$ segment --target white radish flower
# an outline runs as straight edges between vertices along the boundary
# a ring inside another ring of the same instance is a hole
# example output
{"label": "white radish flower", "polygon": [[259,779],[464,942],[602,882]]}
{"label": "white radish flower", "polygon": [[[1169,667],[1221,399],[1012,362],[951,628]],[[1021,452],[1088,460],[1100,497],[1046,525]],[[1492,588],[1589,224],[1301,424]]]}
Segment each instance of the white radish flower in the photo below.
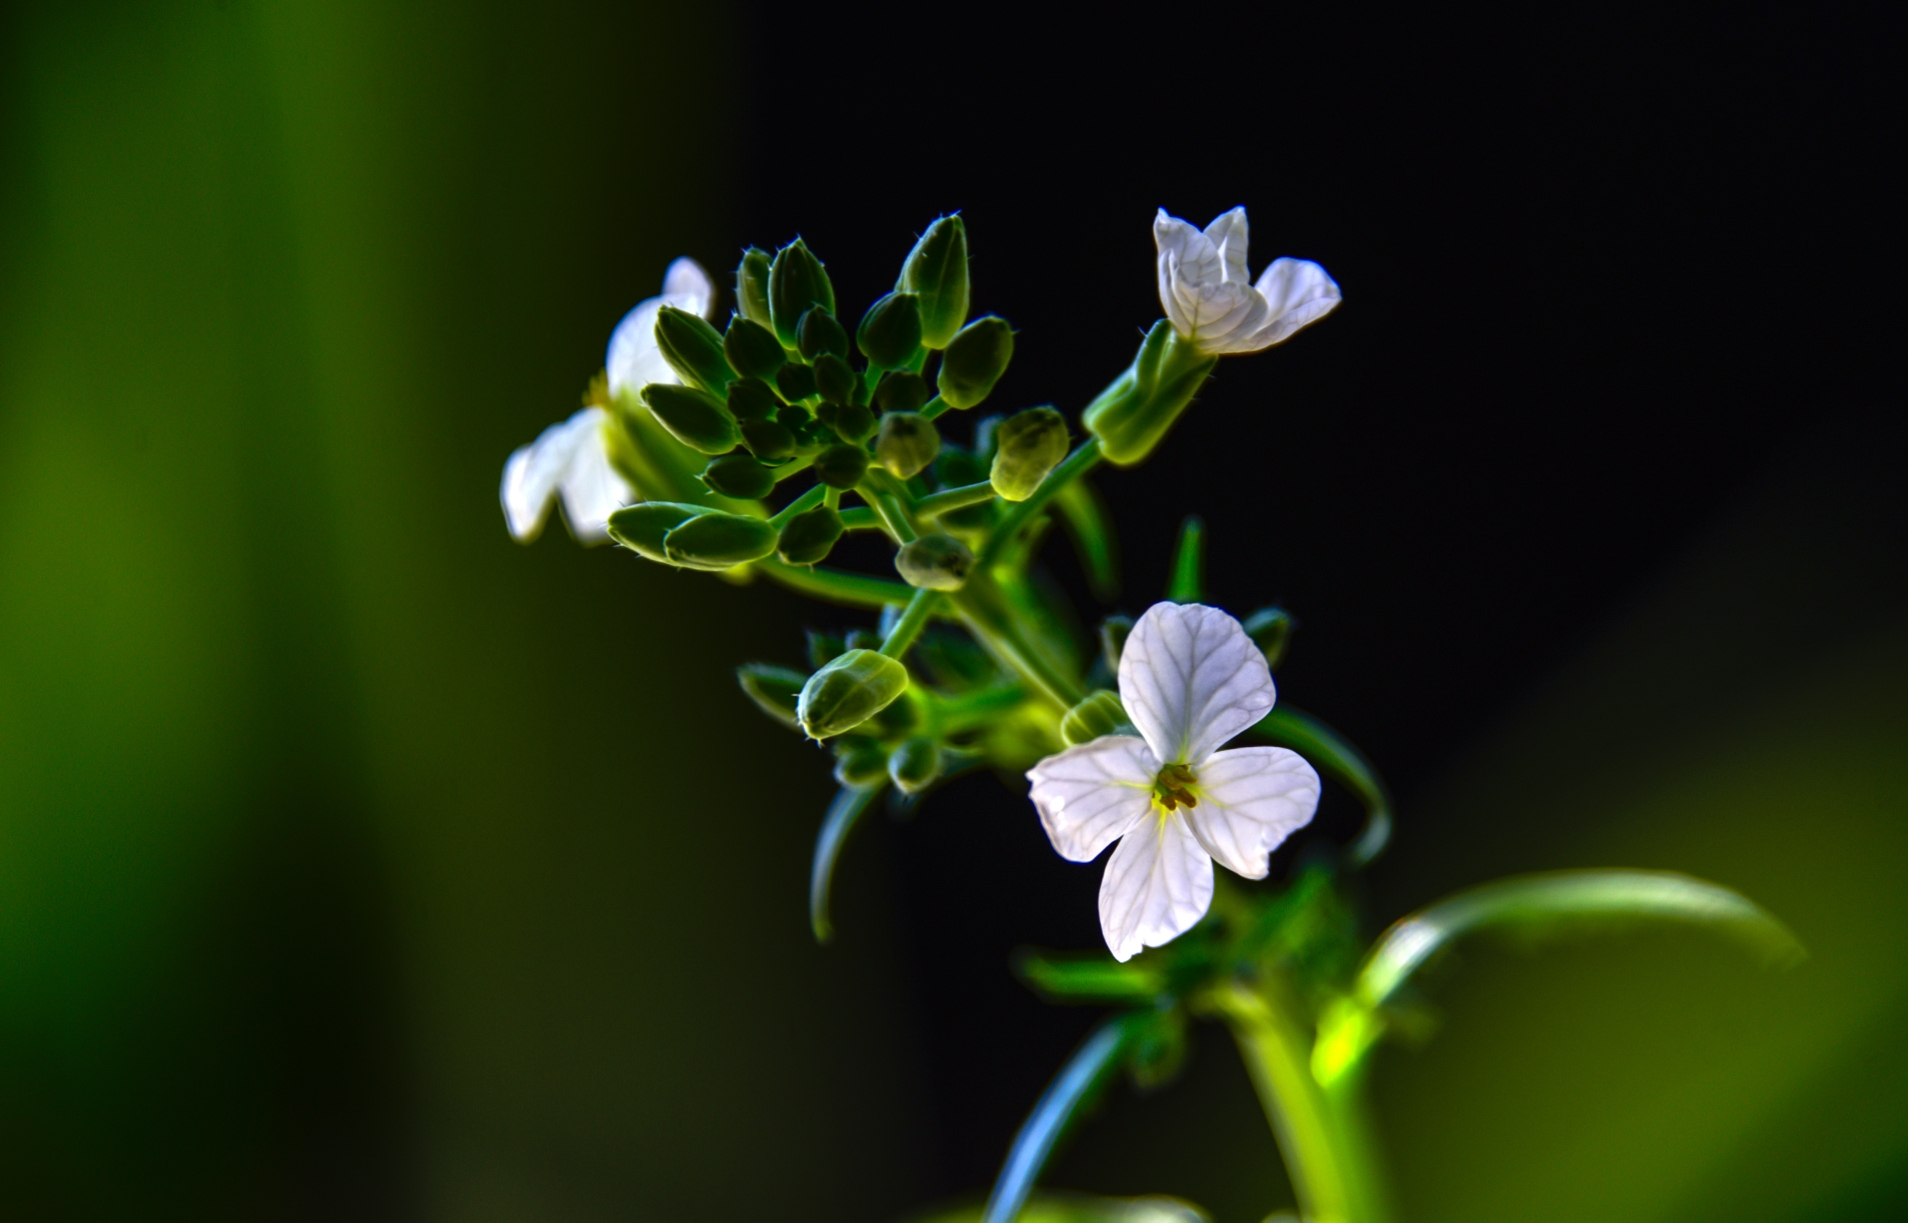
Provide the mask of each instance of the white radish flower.
{"label": "white radish flower", "polygon": [[[561,497],[566,519],[579,542],[593,544],[608,541],[607,520],[611,513],[635,500],[635,491],[609,460],[610,431],[619,427],[601,407],[588,407],[542,433],[534,442],[513,452],[506,465],[499,493],[511,535],[527,543],[540,535],[554,499]],[[680,381],[661,353],[654,336],[656,317],[664,304],[706,317],[713,305],[716,292],[707,274],[692,258],[675,259],[666,272],[662,295],[646,300],[630,310],[612,333],[606,356],[609,391],[613,397],[626,389],[633,393],[649,383]]]}
{"label": "white radish flower", "polygon": [[1255,284],[1249,280],[1247,257],[1248,232],[1245,208],[1237,207],[1215,219],[1203,232],[1160,209],[1154,224],[1158,261],[1159,293],[1163,309],[1177,332],[1207,356],[1256,352],[1280,342],[1329,313],[1341,301],[1340,289],[1318,263],[1282,257],[1266,268]]}
{"label": "white radish flower", "polygon": [[1042,823],[1057,852],[1071,861],[1088,862],[1119,840],[1105,868],[1098,904],[1104,935],[1114,958],[1124,962],[1145,947],[1164,945],[1197,923],[1211,906],[1214,859],[1245,878],[1265,878],[1272,851],[1314,816],[1320,794],[1319,775],[1298,753],[1275,747],[1219,748],[1265,716],[1277,697],[1265,658],[1234,617],[1210,606],[1159,603],[1143,614],[1123,647],[1119,670],[1120,697],[1138,735],[1112,733],[1044,759],[1027,773]]}

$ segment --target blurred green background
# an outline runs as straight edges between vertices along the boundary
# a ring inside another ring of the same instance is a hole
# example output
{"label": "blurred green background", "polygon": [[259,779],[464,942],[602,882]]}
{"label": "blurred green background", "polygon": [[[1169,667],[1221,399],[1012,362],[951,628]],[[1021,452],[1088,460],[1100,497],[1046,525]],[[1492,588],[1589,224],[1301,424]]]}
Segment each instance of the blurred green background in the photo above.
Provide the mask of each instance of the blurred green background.
{"label": "blurred green background", "polygon": [[[262,4],[229,3],[23,7],[6,15],[0,211],[0,1212],[35,1218],[878,1219],[981,1184],[946,1145],[925,959],[900,919],[908,859],[869,851],[841,876],[856,936],[823,953],[802,922],[809,840],[830,788],[821,763],[735,699],[727,669],[746,657],[791,660],[797,604],[549,540],[525,550],[505,537],[494,497],[503,456],[572,408],[614,322],[686,250],[718,266],[764,210],[734,158],[764,105],[729,84],[753,11],[723,6]],[[1793,924],[1814,957],[1778,977],[1697,936],[1633,934],[1543,952],[1475,947],[1439,975],[1436,1036],[1382,1056],[1374,1094],[1408,1220],[1878,1220],[1908,1213],[1908,665],[1903,498],[1886,455],[1859,425],[1813,430],[1776,461],[1751,465],[1655,569],[1410,793],[1397,846],[1369,883],[1380,920],[1495,873],[1581,864],[1680,868],[1744,890]],[[1181,1193],[1245,1223],[1289,1199],[1233,1056],[1213,1033],[1182,1086],[1153,1099],[1115,1098],[1055,1165],[1054,1180],[1081,1188]]]}

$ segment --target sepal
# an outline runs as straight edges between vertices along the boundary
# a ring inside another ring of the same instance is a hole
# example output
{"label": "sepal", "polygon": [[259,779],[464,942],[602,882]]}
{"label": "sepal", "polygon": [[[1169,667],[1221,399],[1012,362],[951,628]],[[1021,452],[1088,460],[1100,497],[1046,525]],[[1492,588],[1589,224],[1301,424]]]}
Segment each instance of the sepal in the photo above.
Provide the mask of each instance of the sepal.
{"label": "sepal", "polygon": [[946,534],[935,533],[925,535],[906,544],[896,553],[895,568],[905,581],[916,588],[943,591],[958,591],[965,583],[974,563],[974,555],[965,544]]}
{"label": "sepal", "polygon": [[910,681],[905,667],[896,660],[869,649],[851,649],[829,662],[808,679],[798,700],[798,719],[805,734],[816,740],[824,740],[854,729],[881,712],[905,693]]}
{"label": "sepal", "polygon": [[763,663],[749,663],[737,668],[736,675],[740,687],[756,706],[777,722],[790,728],[798,727],[796,709],[800,691],[807,677],[802,671]]}
{"label": "sepal", "polygon": [[1012,327],[1003,319],[990,315],[976,320],[964,328],[948,342],[937,377],[937,388],[942,399],[952,408],[967,409],[983,403],[1011,362],[1014,346]]}
{"label": "sepal", "polygon": [[874,450],[877,461],[898,479],[907,480],[918,474],[933,463],[941,448],[941,437],[933,423],[918,413],[910,411],[890,411],[881,418]]}
{"label": "sepal", "polygon": [[719,393],[736,375],[726,356],[724,337],[701,317],[669,305],[663,305],[658,312],[655,328],[655,337],[659,350],[680,379],[688,385]]}
{"label": "sepal", "polygon": [[768,285],[768,303],[774,332],[784,347],[794,349],[798,344],[798,327],[804,314],[816,307],[832,312],[835,304],[832,285],[821,262],[799,239],[777,252],[771,264]]}
{"label": "sepal", "polygon": [[772,331],[748,317],[736,315],[722,338],[722,351],[729,364],[736,373],[746,378],[771,379],[787,360],[787,354]]}
{"label": "sepal", "polygon": [[1218,357],[1204,355],[1178,334],[1167,320],[1160,319],[1148,333],[1132,366],[1110,385],[1086,409],[1082,422],[1100,441],[1103,454],[1117,466],[1132,466],[1144,460],[1164,437],[1217,365]]}
{"label": "sepal", "polygon": [[644,388],[643,400],[658,422],[674,437],[688,447],[707,455],[725,454],[734,449],[741,439],[738,423],[724,404],[709,392],[688,386],[653,383]]}
{"label": "sepal", "polygon": [[1031,497],[1052,469],[1065,459],[1068,451],[1068,432],[1065,418],[1052,407],[1038,407],[1025,410],[1003,420],[994,432],[996,450],[989,477],[996,493],[1005,500],[1019,502]]}
{"label": "sepal", "polygon": [[969,301],[968,254],[964,223],[958,214],[937,219],[919,239],[904,264],[896,290],[918,295],[922,328],[922,344],[929,349],[944,349],[966,321]]}

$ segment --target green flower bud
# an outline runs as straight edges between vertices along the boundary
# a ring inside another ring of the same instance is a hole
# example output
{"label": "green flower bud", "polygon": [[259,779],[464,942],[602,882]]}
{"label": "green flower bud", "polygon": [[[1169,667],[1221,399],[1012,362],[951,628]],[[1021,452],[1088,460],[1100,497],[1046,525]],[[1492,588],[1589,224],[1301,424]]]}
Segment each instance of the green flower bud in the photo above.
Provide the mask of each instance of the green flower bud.
{"label": "green flower bud", "polygon": [[867,721],[902,696],[909,686],[908,672],[900,662],[870,649],[852,649],[837,657],[810,676],[799,695],[797,717],[806,735],[819,741],[847,732]]}
{"label": "green flower bud", "polygon": [[996,451],[990,475],[996,494],[1009,501],[1024,501],[1033,494],[1050,471],[1065,458],[1068,450],[1068,434],[1064,417],[1052,407],[1037,407],[1022,411],[1002,421],[995,431]]}
{"label": "green flower bud", "polygon": [[1159,443],[1217,365],[1218,357],[1201,354],[1190,341],[1182,339],[1167,320],[1162,319],[1149,331],[1132,366],[1103,391],[1088,407],[1082,417],[1086,428],[1100,440],[1103,455],[1117,466],[1132,466],[1144,460]]}
{"label": "green flower bud", "polygon": [[693,387],[655,383],[644,388],[643,399],[659,423],[680,442],[704,454],[717,455],[732,451],[741,439],[736,420],[723,403],[710,393]]}
{"label": "green flower bud", "polygon": [[704,470],[701,478],[710,489],[721,495],[741,500],[760,500],[773,490],[775,483],[773,472],[755,458],[745,454],[734,454],[714,459]]}
{"label": "green flower bud", "polygon": [[607,524],[608,532],[615,541],[649,559],[663,563],[670,563],[665,548],[665,539],[669,532],[691,519],[713,511],[706,506],[656,501],[649,501],[618,509],[610,515]]}
{"label": "green flower bud", "polygon": [[727,405],[732,415],[741,421],[773,419],[785,405],[768,383],[753,377],[743,377],[731,383],[728,389]]}
{"label": "green flower bud", "polygon": [[796,433],[774,420],[749,420],[741,423],[740,428],[744,445],[760,460],[777,464],[793,456],[797,447]]}
{"label": "green flower bud", "polygon": [[1243,622],[1242,626],[1248,635],[1259,647],[1270,667],[1276,669],[1288,647],[1291,633],[1296,627],[1296,620],[1283,608],[1272,606],[1255,612]]}
{"label": "green flower bud", "polygon": [[1131,732],[1131,722],[1119,697],[1111,691],[1101,690],[1090,694],[1066,713],[1062,719],[1060,728],[1063,739],[1070,745],[1080,745],[1109,734]]}
{"label": "green flower bud", "polygon": [[966,320],[969,302],[968,254],[964,223],[958,215],[939,218],[919,239],[906,260],[896,290],[918,295],[924,347],[943,350]]}
{"label": "green flower bud", "polygon": [[835,444],[837,438],[833,431],[818,420],[810,418],[799,424],[795,429],[799,453],[809,453],[819,451]]}
{"label": "green flower bud", "polygon": [[1130,616],[1115,614],[1104,618],[1098,632],[1104,662],[1109,672],[1117,676],[1124,645],[1134,626],[1134,620]]}
{"label": "green flower bud", "polygon": [[856,334],[856,345],[872,366],[885,369],[896,369],[909,365],[921,352],[922,327],[919,298],[911,293],[893,292],[878,300],[863,317]]}
{"label": "green flower bud", "polygon": [[767,520],[753,516],[711,511],[686,520],[667,533],[663,539],[666,561],[679,567],[716,571],[764,558],[776,550],[778,531]]}
{"label": "green flower bud", "polygon": [[817,389],[814,370],[810,366],[791,361],[780,368],[774,378],[775,385],[782,398],[791,403],[804,399],[815,394]]}
{"label": "green flower bud", "polygon": [[837,760],[834,775],[839,784],[854,788],[864,788],[883,780],[887,771],[888,755],[875,740],[859,736],[846,736],[837,742],[835,750]]}
{"label": "green flower bud", "polygon": [[839,442],[822,451],[816,458],[813,465],[820,482],[830,487],[847,490],[855,487],[865,475],[869,462],[869,455],[858,446]]}
{"label": "green flower bud", "polygon": [[822,353],[816,357],[813,368],[816,388],[825,400],[833,404],[844,405],[853,402],[858,376],[842,357],[832,353]]}
{"label": "green flower bud", "polygon": [[837,409],[832,424],[835,433],[844,441],[861,446],[876,433],[877,421],[872,409],[862,404],[850,404]]}
{"label": "green flower bud", "polygon": [[897,787],[907,794],[917,794],[924,790],[941,775],[943,764],[943,753],[939,743],[930,738],[916,737],[902,742],[886,759],[886,772]]}
{"label": "green flower bud", "polygon": [[792,565],[813,565],[825,559],[844,532],[844,525],[838,511],[824,504],[798,514],[791,518],[782,529],[779,545],[779,552],[783,560]]}
{"label": "green flower bud", "polygon": [[737,679],[742,690],[762,711],[781,724],[793,728],[797,726],[796,709],[800,691],[808,678],[803,672],[763,663],[750,663],[737,668]]}
{"label": "green flower bud", "polygon": [[1010,362],[1013,354],[1013,331],[1006,321],[995,316],[984,316],[961,330],[947,345],[938,374],[937,385],[941,398],[953,408],[962,409],[972,408],[986,399]]}
{"label": "green flower bud", "polygon": [[689,385],[718,392],[736,376],[724,353],[724,339],[705,319],[669,305],[660,307],[654,331],[656,341],[662,354],[683,381]]}
{"label": "green flower bud", "polygon": [[799,322],[805,313],[817,306],[832,312],[835,304],[832,286],[822,264],[799,239],[777,252],[771,265],[768,297],[773,329],[785,348],[797,348]]}
{"label": "green flower bud", "polygon": [[933,423],[917,413],[909,411],[888,412],[881,419],[875,449],[876,458],[885,468],[899,479],[910,479],[933,463],[941,448],[941,437]]}
{"label": "green flower bud", "polygon": [[886,412],[915,412],[926,404],[931,396],[925,379],[920,374],[909,371],[896,371],[884,376],[875,393],[875,402]]}
{"label": "green flower bud", "polygon": [[805,312],[797,327],[798,347],[803,357],[813,363],[824,352],[845,358],[848,350],[848,338],[844,328],[829,309],[817,307]]}
{"label": "green flower bud", "polygon": [[908,584],[915,587],[943,591],[955,591],[963,586],[974,562],[973,554],[966,545],[949,535],[936,533],[923,536],[903,546],[896,554],[895,568]]}
{"label": "green flower bud", "polygon": [[771,330],[741,315],[732,318],[722,341],[722,351],[730,366],[744,378],[771,379],[787,360],[787,354]]}
{"label": "green flower bud", "polygon": [[745,253],[736,273],[736,296],[739,310],[742,316],[764,328],[773,330],[772,316],[769,304],[769,286],[771,271],[771,261],[767,252],[751,246]]}

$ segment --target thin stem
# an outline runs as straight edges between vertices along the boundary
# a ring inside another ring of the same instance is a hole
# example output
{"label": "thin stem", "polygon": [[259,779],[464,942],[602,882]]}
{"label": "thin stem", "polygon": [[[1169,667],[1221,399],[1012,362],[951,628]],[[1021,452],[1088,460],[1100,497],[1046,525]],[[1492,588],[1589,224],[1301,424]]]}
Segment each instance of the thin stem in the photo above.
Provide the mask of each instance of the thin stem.
{"label": "thin stem", "polygon": [[802,494],[782,510],[768,520],[778,531],[785,527],[794,517],[821,504],[826,490],[825,486],[817,485]]}
{"label": "thin stem", "polygon": [[1077,682],[1055,667],[1046,655],[1028,643],[1019,618],[986,575],[978,571],[971,574],[965,587],[949,597],[962,624],[998,662],[1019,674],[1035,690],[1064,712],[1083,699],[1084,694]]}
{"label": "thin stem", "polygon": [[905,584],[863,575],[815,567],[790,565],[772,556],[753,563],[768,577],[791,590],[822,600],[848,606],[878,610],[889,604],[907,604],[916,592]]}
{"label": "thin stem", "polygon": [[996,559],[1004,546],[1065,486],[1089,472],[1103,460],[1097,438],[1090,438],[1078,447],[1059,465],[1053,469],[1029,498],[1013,506],[992,531],[978,558],[979,567],[986,567]]}
{"label": "thin stem", "polygon": [[1136,1028],[1135,1016],[1126,1015],[1107,1020],[1091,1034],[1042,1095],[1015,1138],[982,1215],[982,1223],[1013,1223],[1018,1218],[1053,1148],[1082,1104],[1119,1066],[1119,1056]]}
{"label": "thin stem", "polygon": [[908,507],[909,501],[906,491],[885,469],[872,466],[856,489],[881,517],[889,533],[898,544],[906,544],[918,538],[918,531]]}
{"label": "thin stem", "polygon": [[990,480],[953,488],[922,498],[916,505],[916,512],[923,518],[933,518],[948,512],[983,502],[994,496],[994,491]]}
{"label": "thin stem", "polygon": [[774,480],[778,483],[791,477],[811,467],[815,458],[814,454],[803,456],[798,456],[774,470]]}
{"label": "thin stem", "polygon": [[881,654],[898,660],[903,657],[927,623],[940,601],[940,592],[927,589],[916,589],[904,612],[888,634],[880,649]]}
{"label": "thin stem", "polygon": [[872,508],[864,506],[841,510],[840,514],[844,530],[852,531],[885,530],[885,524]]}
{"label": "thin stem", "polygon": [[919,409],[920,414],[929,420],[935,419],[950,409],[952,405],[948,404],[937,394]]}

